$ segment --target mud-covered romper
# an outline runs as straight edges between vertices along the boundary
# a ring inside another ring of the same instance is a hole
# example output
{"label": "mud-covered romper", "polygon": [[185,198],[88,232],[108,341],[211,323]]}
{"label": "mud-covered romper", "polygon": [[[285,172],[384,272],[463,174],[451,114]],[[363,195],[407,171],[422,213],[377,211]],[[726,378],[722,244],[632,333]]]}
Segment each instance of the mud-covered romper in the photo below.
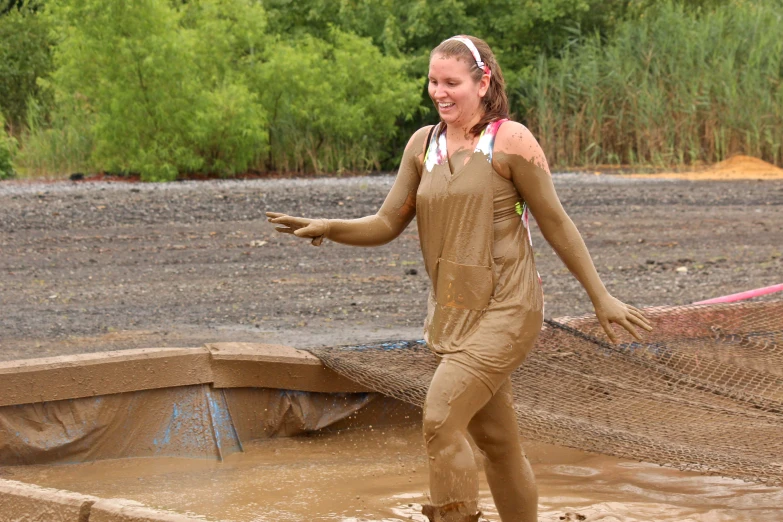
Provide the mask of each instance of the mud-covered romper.
{"label": "mud-covered romper", "polygon": [[[494,138],[504,119],[489,124],[482,133],[473,154],[464,165],[450,167],[446,147],[446,137],[437,126],[427,147],[416,202],[417,223],[425,266],[431,282],[424,338],[431,350],[448,362],[458,364],[484,382],[493,393],[524,359],[535,341],[543,321],[543,294],[534,262],[527,219],[528,211],[513,183],[499,175],[492,167]],[[502,223],[503,237],[495,237],[495,227]],[[515,220],[516,226],[507,224],[506,220]]]}

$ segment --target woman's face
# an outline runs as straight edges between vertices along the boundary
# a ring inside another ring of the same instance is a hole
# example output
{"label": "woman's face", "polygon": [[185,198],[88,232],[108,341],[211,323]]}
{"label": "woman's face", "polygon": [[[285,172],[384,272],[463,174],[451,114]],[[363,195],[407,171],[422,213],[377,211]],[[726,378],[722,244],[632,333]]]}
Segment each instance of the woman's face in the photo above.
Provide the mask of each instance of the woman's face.
{"label": "woman's face", "polygon": [[447,125],[466,126],[474,124],[483,116],[482,97],[486,94],[489,84],[489,78],[486,74],[477,82],[473,80],[468,63],[461,58],[453,57],[447,57],[441,54],[435,54],[430,61],[428,90],[440,116]]}

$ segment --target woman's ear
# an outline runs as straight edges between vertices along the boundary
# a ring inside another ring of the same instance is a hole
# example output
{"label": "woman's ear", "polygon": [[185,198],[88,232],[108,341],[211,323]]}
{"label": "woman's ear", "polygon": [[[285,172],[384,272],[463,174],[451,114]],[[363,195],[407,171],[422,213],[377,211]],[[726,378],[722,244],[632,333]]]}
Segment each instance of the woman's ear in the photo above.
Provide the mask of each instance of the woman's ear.
{"label": "woman's ear", "polygon": [[478,93],[481,98],[485,96],[488,91],[490,83],[490,75],[484,74],[481,79],[479,83],[479,88]]}

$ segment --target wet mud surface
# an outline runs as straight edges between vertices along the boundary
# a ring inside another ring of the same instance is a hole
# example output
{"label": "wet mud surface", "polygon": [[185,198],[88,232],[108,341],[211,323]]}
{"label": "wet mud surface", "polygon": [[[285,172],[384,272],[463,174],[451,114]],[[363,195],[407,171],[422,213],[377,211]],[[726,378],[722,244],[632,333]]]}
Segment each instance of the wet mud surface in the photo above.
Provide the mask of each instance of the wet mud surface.
{"label": "wet mud surface", "polygon": [[[5,478],[100,496],[129,498],[151,506],[225,521],[242,522],[330,521],[353,522],[427,521],[420,513],[422,503],[427,503],[427,464],[419,426],[410,426],[258,441],[245,447],[245,453],[229,455],[224,462],[166,458],[104,461],[75,465],[12,467],[0,468],[0,475]],[[782,519],[783,489],[700,475],[532,442],[526,449],[538,481],[540,521],[580,520],[610,522],[752,522]],[[499,521],[486,483],[482,481],[480,503],[488,521]]]}
{"label": "wet mud surface", "polygon": [[[95,183],[0,184],[0,359],[5,360],[127,348],[161,346],[199,346],[206,342],[231,341],[284,343],[300,347],[420,337],[425,312],[427,282],[414,223],[396,241],[379,248],[354,248],[327,242],[319,248],[289,235],[277,234],[262,216],[266,210],[313,217],[357,217],[376,212],[394,179],[390,176],[336,179],[189,182],[158,185]],[[701,181],[626,178],[585,174],[555,174],[556,185],[562,202],[584,237],[602,277],[613,294],[638,306],[681,304],[783,282],[783,180]],[[586,295],[533,226],[537,267],[543,279],[547,318],[591,312]]]}

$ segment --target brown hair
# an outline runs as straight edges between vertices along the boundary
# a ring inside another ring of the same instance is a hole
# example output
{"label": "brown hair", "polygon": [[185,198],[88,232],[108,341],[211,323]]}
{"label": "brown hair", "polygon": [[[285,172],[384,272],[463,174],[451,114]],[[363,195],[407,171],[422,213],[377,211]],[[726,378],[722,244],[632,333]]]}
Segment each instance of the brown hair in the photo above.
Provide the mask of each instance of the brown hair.
{"label": "brown hair", "polygon": [[[501,69],[489,45],[481,39],[471,36],[464,36],[473,42],[479,52],[481,59],[491,71],[489,88],[482,99],[484,114],[480,121],[470,130],[473,135],[477,137],[490,122],[509,117],[509,107],[505,87],[505,83]],[[457,40],[447,39],[434,48],[430,54],[430,59],[437,54],[447,57],[456,57],[464,60],[469,64],[471,75],[474,81],[479,82],[484,73],[483,69],[479,68],[473,55],[470,50],[464,43]],[[440,133],[445,132],[446,128],[445,122],[441,118]]]}

